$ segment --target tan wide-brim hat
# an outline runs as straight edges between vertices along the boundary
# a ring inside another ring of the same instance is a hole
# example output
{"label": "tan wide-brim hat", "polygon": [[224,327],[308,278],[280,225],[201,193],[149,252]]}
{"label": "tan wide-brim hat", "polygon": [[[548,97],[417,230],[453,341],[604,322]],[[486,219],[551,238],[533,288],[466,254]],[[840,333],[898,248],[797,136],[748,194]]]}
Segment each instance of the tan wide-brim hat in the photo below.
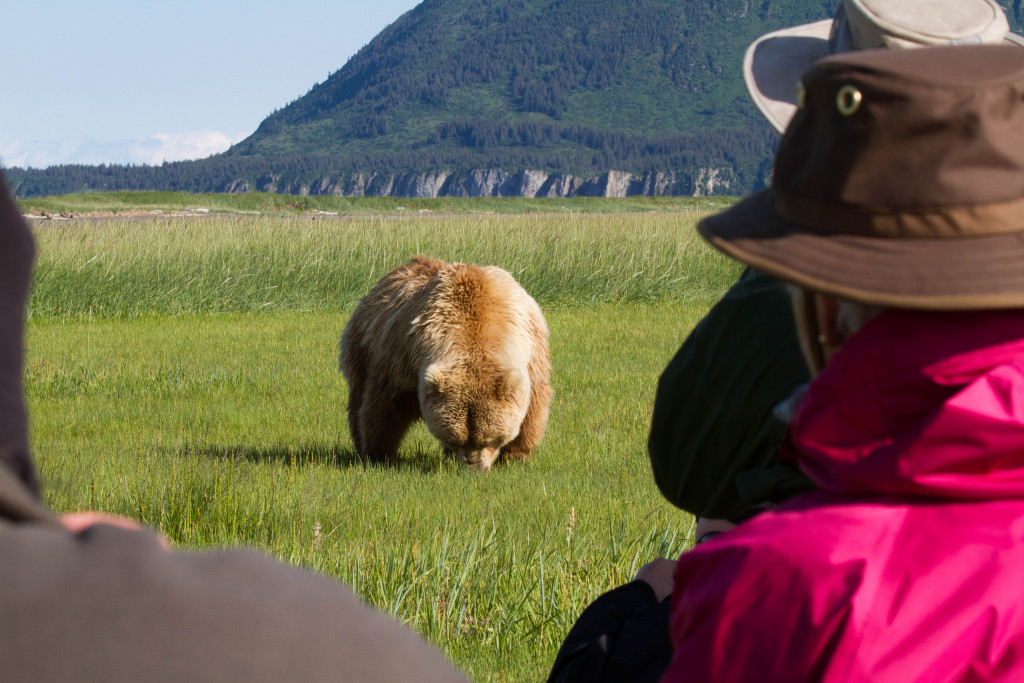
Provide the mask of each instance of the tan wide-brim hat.
{"label": "tan wide-brim hat", "polygon": [[802,79],[803,100],[779,144],[771,188],[746,198],[724,212],[699,222],[698,231],[720,250],[768,274],[810,289],[875,305],[932,310],[1024,307],[1024,50],[1006,46],[961,46],[902,50],[853,51],[821,59]]}
{"label": "tan wide-brim hat", "polygon": [[796,84],[803,73],[819,58],[851,50],[980,44],[1024,44],[1024,38],[1011,33],[1003,11],[994,0],[842,0],[833,20],[825,20],[767,33],[750,45],[745,54],[743,68],[745,83],[755,104],[776,130],[783,131],[796,110]]}

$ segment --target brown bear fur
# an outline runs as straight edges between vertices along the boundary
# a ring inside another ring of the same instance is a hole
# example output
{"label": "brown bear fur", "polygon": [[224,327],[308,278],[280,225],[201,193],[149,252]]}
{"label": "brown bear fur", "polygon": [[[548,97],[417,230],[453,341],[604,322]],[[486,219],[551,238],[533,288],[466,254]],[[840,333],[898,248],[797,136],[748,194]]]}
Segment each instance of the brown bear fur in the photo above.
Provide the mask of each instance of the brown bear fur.
{"label": "brown bear fur", "polygon": [[384,276],[360,302],[341,336],[339,366],[349,386],[348,423],[357,454],[372,461],[396,461],[399,444],[412,423],[422,416],[432,434],[466,466],[487,471],[496,460],[527,458],[543,437],[551,398],[548,330],[540,308],[510,274],[500,268],[447,263],[419,255]]}

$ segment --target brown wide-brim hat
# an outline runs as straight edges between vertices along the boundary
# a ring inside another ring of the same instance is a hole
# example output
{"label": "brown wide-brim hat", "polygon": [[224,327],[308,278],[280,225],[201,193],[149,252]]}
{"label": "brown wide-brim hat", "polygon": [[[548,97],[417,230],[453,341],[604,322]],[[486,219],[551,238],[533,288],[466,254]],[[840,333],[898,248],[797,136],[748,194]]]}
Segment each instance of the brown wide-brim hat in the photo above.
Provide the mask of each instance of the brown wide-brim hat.
{"label": "brown wide-brim hat", "polygon": [[743,62],[743,76],[749,93],[756,106],[777,131],[784,131],[797,108],[795,85],[815,61],[826,56],[852,50],[887,48],[897,49],[946,45],[999,44],[1024,45],[1024,38],[1010,32],[1003,10],[994,0],[844,0],[838,5],[834,18],[774,31],[763,36],[748,47]]}
{"label": "brown wide-brim hat", "polygon": [[849,52],[820,60],[802,79],[801,105],[780,142],[771,188],[744,199],[726,211],[698,223],[700,233],[722,251],[766,273],[813,290],[876,305],[923,309],[973,309],[1024,307],[1024,49],[988,45]]}

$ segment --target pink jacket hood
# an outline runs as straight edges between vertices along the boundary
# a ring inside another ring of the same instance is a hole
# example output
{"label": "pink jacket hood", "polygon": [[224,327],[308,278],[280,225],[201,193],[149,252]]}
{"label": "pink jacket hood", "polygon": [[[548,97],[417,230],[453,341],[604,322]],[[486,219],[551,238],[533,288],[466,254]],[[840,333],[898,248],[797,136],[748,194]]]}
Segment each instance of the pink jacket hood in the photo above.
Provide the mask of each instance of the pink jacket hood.
{"label": "pink jacket hood", "polygon": [[865,325],[831,361],[808,389],[794,417],[788,441],[779,457],[793,461],[824,490],[846,493],[874,493],[932,497],[957,500],[991,500],[1024,497],[1024,311],[961,312],[939,315],[909,311],[889,310]]}
{"label": "pink jacket hood", "polygon": [[812,384],[798,409],[782,456],[796,462],[822,489],[798,497],[680,556],[676,569],[671,621],[674,654],[663,681],[811,681],[873,683],[996,681],[1024,681],[1024,437],[1024,311],[936,314],[889,311],[876,318],[851,340]]}

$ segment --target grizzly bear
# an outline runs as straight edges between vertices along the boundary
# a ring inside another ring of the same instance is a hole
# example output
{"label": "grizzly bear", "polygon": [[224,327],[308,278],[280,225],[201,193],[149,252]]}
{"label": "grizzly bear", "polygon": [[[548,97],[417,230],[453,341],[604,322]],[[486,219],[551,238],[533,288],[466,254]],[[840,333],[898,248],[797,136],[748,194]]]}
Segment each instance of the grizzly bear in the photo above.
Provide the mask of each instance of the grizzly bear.
{"label": "grizzly bear", "polygon": [[412,261],[386,274],[359,303],[340,338],[339,367],[349,386],[348,418],[351,436],[359,456],[370,461],[395,462],[401,440],[413,422],[422,416],[431,434],[467,467],[487,472],[495,461],[526,459],[541,440],[546,426],[551,397],[548,329],[539,306],[508,272],[499,268],[445,262],[418,255]]}

